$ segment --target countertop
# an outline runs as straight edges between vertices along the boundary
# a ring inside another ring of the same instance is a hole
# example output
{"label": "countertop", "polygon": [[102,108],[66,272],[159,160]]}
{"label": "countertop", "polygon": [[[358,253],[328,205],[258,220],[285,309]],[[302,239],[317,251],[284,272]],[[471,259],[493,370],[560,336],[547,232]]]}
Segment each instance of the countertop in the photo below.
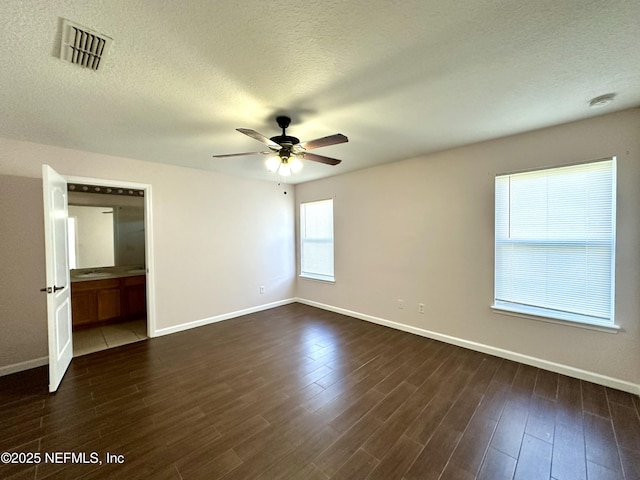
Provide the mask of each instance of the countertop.
{"label": "countertop", "polygon": [[[133,268],[129,267],[129,270],[116,268],[112,269],[88,269],[75,271],[71,271],[70,278],[71,283],[83,282],[101,280],[137,276],[146,275],[146,268]],[[93,270],[98,270],[92,274]]]}

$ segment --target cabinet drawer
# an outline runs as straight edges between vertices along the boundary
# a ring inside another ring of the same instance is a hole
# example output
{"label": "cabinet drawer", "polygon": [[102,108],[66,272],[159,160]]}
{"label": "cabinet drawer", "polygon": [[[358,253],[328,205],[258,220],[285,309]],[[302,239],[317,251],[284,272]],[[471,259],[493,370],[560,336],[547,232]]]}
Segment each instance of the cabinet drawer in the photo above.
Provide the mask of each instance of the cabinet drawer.
{"label": "cabinet drawer", "polygon": [[115,288],[119,288],[120,284],[120,278],[111,278],[107,279],[94,280],[77,282],[72,283],[72,293],[78,291],[98,290],[103,289]]}
{"label": "cabinet drawer", "polygon": [[140,276],[126,277],[122,278],[121,281],[121,285],[123,286],[144,285],[146,284],[146,276],[144,275],[138,275]]}

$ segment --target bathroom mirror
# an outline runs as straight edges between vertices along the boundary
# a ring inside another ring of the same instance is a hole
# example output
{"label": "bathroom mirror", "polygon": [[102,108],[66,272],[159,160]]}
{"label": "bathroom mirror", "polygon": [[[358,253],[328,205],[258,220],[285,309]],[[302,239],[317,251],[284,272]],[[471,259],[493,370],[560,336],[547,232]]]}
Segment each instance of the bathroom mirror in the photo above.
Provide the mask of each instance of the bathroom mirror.
{"label": "bathroom mirror", "polygon": [[78,206],[70,205],[68,209],[69,213],[68,235],[69,245],[69,262],[72,269],[115,266],[114,235],[114,209],[110,207]]}
{"label": "bathroom mirror", "polygon": [[144,207],[132,206],[101,206],[69,205],[69,221],[68,225],[69,239],[69,260],[71,269],[97,268],[133,265],[144,265],[145,261],[144,242]]}

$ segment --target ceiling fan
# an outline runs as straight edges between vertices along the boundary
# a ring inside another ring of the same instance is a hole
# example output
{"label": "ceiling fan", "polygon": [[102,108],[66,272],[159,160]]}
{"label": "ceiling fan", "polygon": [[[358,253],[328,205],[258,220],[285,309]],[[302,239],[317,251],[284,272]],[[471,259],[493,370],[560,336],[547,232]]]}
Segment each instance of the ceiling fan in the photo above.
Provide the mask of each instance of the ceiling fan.
{"label": "ceiling fan", "polygon": [[270,150],[229,154],[213,155],[214,158],[221,158],[251,155],[274,155],[265,162],[269,171],[276,172],[283,176],[287,176],[298,171],[302,168],[301,158],[329,165],[338,165],[341,160],[311,153],[307,150],[348,142],[348,138],[340,133],[304,142],[295,137],[286,134],[286,130],[292,121],[288,116],[277,116],[276,121],[283,134],[268,138],[252,129],[240,128],[236,130],[266,145]]}

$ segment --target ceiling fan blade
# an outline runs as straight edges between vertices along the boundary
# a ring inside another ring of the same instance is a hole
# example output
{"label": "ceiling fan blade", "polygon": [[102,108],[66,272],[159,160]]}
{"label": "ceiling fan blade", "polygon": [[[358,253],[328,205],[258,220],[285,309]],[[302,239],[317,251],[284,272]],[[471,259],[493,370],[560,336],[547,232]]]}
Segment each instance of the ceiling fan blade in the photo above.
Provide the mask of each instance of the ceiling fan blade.
{"label": "ceiling fan blade", "polygon": [[304,159],[322,163],[330,165],[337,165],[342,162],[341,161],[341,160],[328,157],[311,153],[305,153],[303,156]]}
{"label": "ceiling fan blade", "polygon": [[265,154],[274,153],[270,151],[259,151],[257,152],[248,152],[240,153],[228,154],[214,155],[211,157],[218,158],[223,158],[241,156],[256,155],[261,154]]}
{"label": "ceiling fan blade", "polygon": [[251,129],[237,128],[236,130],[268,146],[277,150],[280,150],[282,147],[277,143],[273,141],[261,134]]}
{"label": "ceiling fan blade", "polygon": [[321,147],[348,142],[348,138],[342,134],[335,134],[329,136],[308,141],[300,143],[300,146],[307,150],[309,150]]}

